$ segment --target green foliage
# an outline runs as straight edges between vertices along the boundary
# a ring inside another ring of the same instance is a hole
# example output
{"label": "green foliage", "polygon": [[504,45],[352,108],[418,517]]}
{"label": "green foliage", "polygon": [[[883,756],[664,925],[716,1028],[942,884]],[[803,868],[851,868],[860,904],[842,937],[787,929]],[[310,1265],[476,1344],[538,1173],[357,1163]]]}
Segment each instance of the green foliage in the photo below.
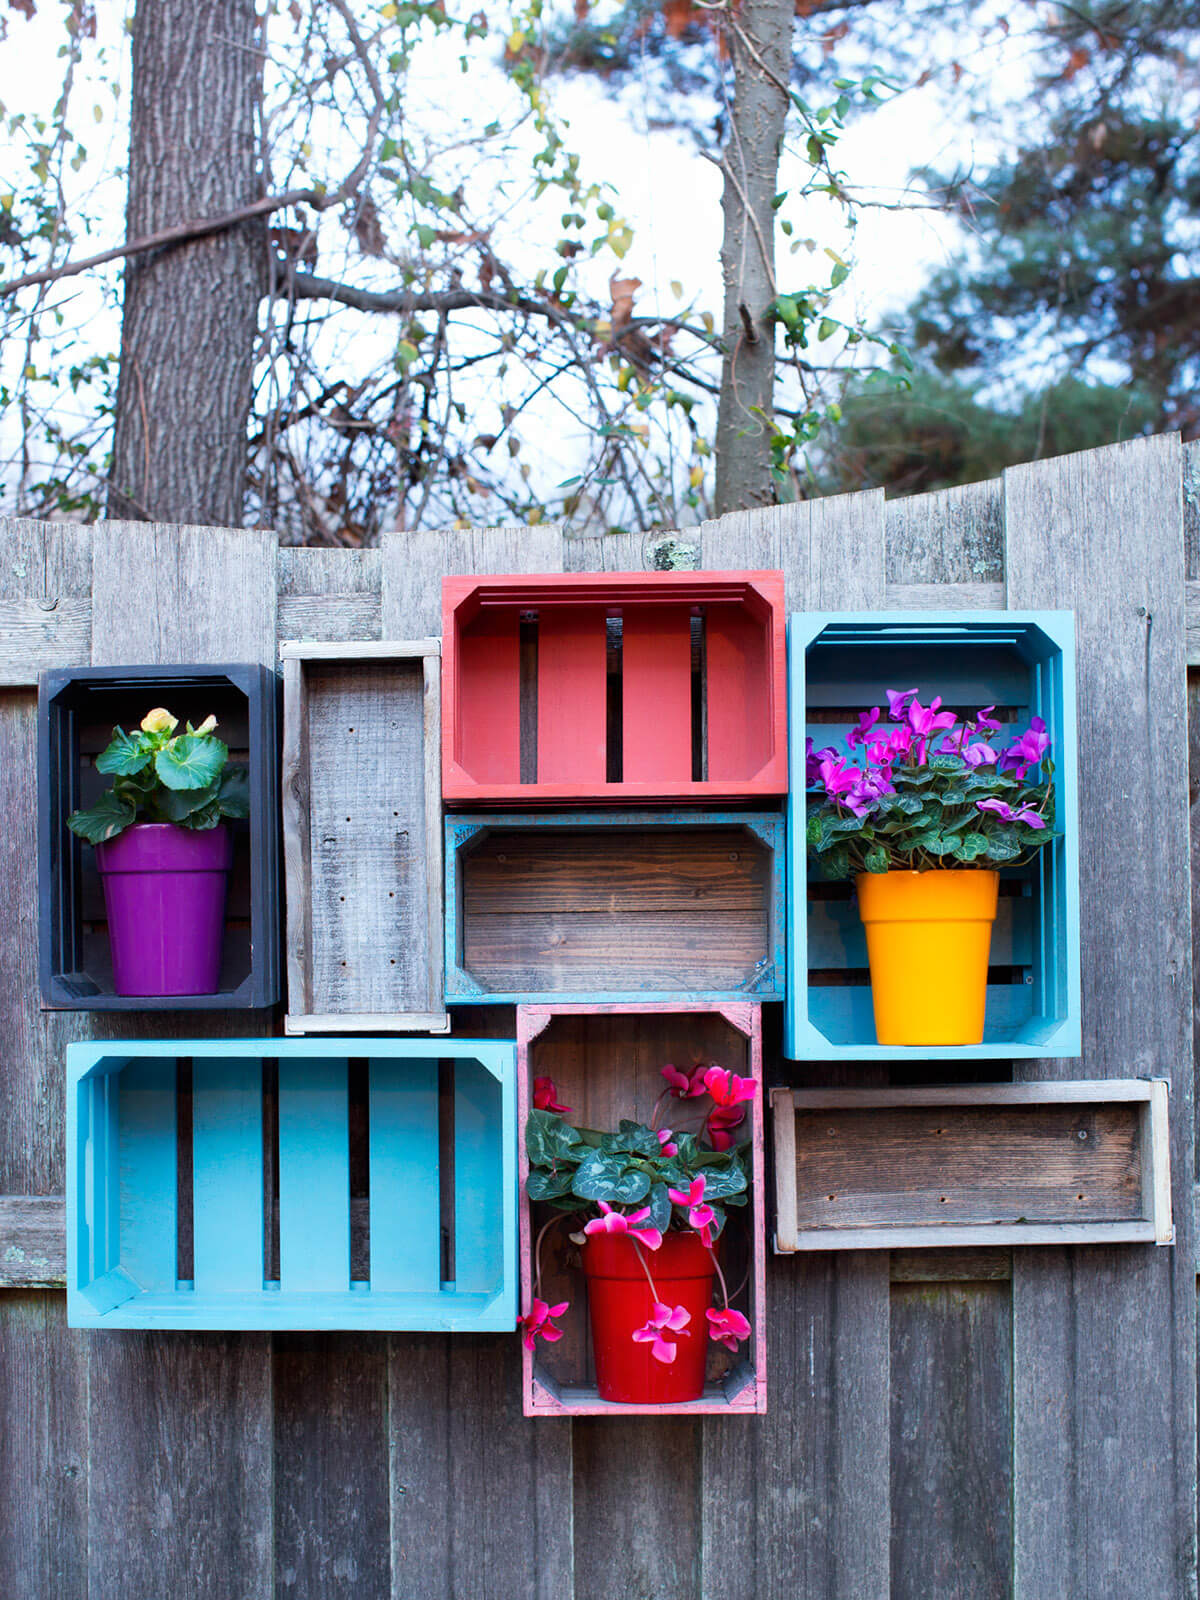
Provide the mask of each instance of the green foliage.
{"label": "green foliage", "polygon": [[248,814],[248,774],[243,767],[227,767],[228,747],[211,732],[217,722],[211,717],[197,731],[188,723],[184,732],[176,735],[177,720],[161,709],[149,713],[138,730],[131,734],[116,726],[109,745],[96,760],[97,770],[114,778],[113,786],[91,808],[74,812],[67,820],[72,831],[93,845],[114,838],[137,821],[175,824],[196,832],[215,828],[223,818],[245,818]]}

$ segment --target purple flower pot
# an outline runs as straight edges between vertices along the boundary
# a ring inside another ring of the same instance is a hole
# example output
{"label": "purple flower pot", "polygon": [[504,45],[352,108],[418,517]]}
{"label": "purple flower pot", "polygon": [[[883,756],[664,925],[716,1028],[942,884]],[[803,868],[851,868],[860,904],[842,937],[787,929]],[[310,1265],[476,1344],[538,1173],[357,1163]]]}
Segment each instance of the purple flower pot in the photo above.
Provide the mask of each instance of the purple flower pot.
{"label": "purple flower pot", "polygon": [[193,831],[175,825],[143,823],[96,847],[96,857],[104,888],[116,994],[130,996],[213,994],[218,991],[223,943],[226,888],[233,852],[231,835],[223,824],[207,831]]}

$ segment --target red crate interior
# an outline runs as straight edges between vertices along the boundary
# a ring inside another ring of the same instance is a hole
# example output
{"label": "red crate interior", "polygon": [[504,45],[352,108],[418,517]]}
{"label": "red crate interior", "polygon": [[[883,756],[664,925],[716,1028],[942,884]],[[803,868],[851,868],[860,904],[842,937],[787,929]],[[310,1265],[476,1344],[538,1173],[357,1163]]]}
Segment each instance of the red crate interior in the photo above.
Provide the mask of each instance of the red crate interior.
{"label": "red crate interior", "polygon": [[577,794],[785,792],[786,786],[783,685],[783,588],[781,574],[658,574],[445,580],[447,679],[446,794],[454,798],[534,789]]}

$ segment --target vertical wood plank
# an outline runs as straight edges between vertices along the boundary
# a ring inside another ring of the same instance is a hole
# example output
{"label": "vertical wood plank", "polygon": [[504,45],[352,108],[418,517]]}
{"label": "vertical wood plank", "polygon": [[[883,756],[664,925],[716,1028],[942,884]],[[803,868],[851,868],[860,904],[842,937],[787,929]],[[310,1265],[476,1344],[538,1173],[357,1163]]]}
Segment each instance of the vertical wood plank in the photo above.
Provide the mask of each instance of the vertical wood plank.
{"label": "vertical wood plank", "polygon": [[[576,1600],[695,1600],[699,1594],[698,1513],[700,1425],[692,1418],[616,1419],[588,1418],[575,1421]],[[612,1475],[612,1463],[622,1456],[631,1468],[634,1456],[652,1461],[655,1471],[639,1477],[637,1493]]]}
{"label": "vertical wood plank", "polygon": [[622,629],[622,690],[623,776],[626,782],[660,780],[665,784],[690,782],[692,775],[691,621],[683,607],[638,606],[627,611]]}
{"label": "vertical wood plank", "polygon": [[[886,1252],[773,1260],[767,1283],[767,1417],[760,1419],[704,1419],[703,1432],[701,1590],[706,1600],[847,1600],[884,1600],[889,1591],[889,1284]],[[788,610],[881,608],[884,594],[884,502],[881,490],[863,494],[738,513],[702,528],[704,567],[784,570]],[[821,1067],[821,1082],[871,1083],[871,1068]],[[778,1083],[784,1075],[777,1035],[763,1039],[765,1080]],[[752,1508],[746,1515],[730,1516],[730,1506]]]}
{"label": "vertical wood plank", "polygon": [[281,1290],[345,1292],[350,1286],[350,1210],[348,1065],[346,1059],[281,1059],[278,1072],[279,1205],[280,1271]]}
{"label": "vertical wood plank", "polygon": [[371,1289],[437,1292],[441,1277],[440,1216],[438,1154],[438,1063],[376,1058],[370,1062],[369,1107],[370,1273]]}
{"label": "vertical wood plank", "polygon": [[277,1334],[273,1367],[275,1410],[274,1466],[276,1495],[274,1534],[275,1600],[390,1600],[389,1511],[386,1426],[386,1336],[357,1334]]}
{"label": "vertical wood plank", "polygon": [[892,1439],[892,1600],[1008,1600],[1011,1595],[1012,1526],[1011,1459],[1012,1395],[1011,1303],[1008,1284],[912,1283],[893,1286],[891,1310]]}
{"label": "vertical wood plank", "polygon": [[[87,1341],[89,1368],[89,1554],[93,1594],[157,1595],[165,1573],[188,1573],[189,1600],[228,1600],[230,1573],[237,1573],[239,1600],[266,1600],[273,1594],[270,1340],[266,1334],[153,1336],[113,1331]],[[275,661],[277,540],[271,531],[175,528],[157,525],[105,523],[93,528],[93,664]],[[272,1013],[179,1013],[79,1015],[81,1037],[249,1036],[272,1031]]]}
{"label": "vertical wood plank", "polygon": [[[468,1592],[474,1600],[561,1600],[572,1594],[572,1484],[570,1423],[525,1420],[521,1414],[519,1340],[513,1335],[454,1337],[394,1334],[388,1340],[388,1431],[391,1492],[393,1600],[458,1600]],[[416,638],[441,632],[441,578],[448,573],[561,572],[564,561],[561,529],[549,527],[390,535],[383,538],[383,638]],[[498,1036],[512,1038],[512,1012],[505,1010]],[[478,1034],[484,1019],[472,1014],[468,1031]]]}
{"label": "vertical wood plank", "polygon": [[538,621],[537,774],[538,782],[586,782],[603,785],[606,777],[607,741],[607,640],[604,608],[545,608]]}
{"label": "vertical wood plank", "polygon": [[1194,1593],[1196,1532],[1195,1381],[1195,1263],[1191,1197],[1194,1172],[1190,912],[1187,862],[1184,562],[1179,439],[1165,435],[1011,470],[1005,475],[1006,563],[1010,604],[1074,608],[1078,635],[1084,1048],[1082,1062],[1024,1062],[1031,1075],[1105,1077],[1133,1072],[1171,1079],[1171,1155],[1177,1242],[1173,1248],[1124,1247],[1013,1253],[1015,1403],[1015,1592],[1025,1600],[1084,1600],[1088,1597]]}
{"label": "vertical wood plank", "polygon": [[193,1060],[192,1119],[193,1141],[193,1276],[197,1290],[261,1293],[264,1275],[262,1079],[261,1057],[234,1060],[223,1058]]}

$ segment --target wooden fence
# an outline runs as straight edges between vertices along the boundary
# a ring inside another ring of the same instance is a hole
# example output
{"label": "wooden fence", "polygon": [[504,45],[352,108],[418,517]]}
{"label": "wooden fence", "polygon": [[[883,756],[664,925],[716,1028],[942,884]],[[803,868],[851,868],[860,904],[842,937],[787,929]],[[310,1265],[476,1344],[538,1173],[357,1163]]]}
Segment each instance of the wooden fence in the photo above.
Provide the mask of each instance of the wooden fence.
{"label": "wooden fence", "polygon": [[[0,1204],[0,1595],[5,1600],[426,1600],[881,1600],[1171,1600],[1196,1594],[1196,1300],[1189,753],[1200,775],[1200,687],[1189,690],[1187,666],[1200,662],[1200,450],[1164,436],[1014,469],[1003,480],[887,504],[877,492],[731,516],[678,536],[706,568],[782,568],[791,609],[1073,608],[1078,621],[1084,1042],[1082,1061],[1025,1061],[942,1076],[988,1078],[1168,1077],[1176,1244],[773,1256],[767,1268],[768,1411],[766,1417],[526,1420],[521,1413],[519,1344],[514,1335],[81,1333],[65,1327],[63,1291],[63,1048],[75,1038],[281,1032],[281,1015],[259,1012],[149,1015],[42,1012],[37,983],[36,673],[47,666],[275,659],[279,639],[415,639],[438,632],[442,574],[642,569],[648,559],[640,536],[578,541],[548,527],[387,536],[380,551],[280,549],[270,531],[0,523],[0,812],[6,872],[0,906]],[[888,1068],[786,1064],[778,1054],[778,1007],[767,1008],[767,1084],[888,1083]],[[512,1012],[498,1009],[487,1031],[511,1036]]]}

